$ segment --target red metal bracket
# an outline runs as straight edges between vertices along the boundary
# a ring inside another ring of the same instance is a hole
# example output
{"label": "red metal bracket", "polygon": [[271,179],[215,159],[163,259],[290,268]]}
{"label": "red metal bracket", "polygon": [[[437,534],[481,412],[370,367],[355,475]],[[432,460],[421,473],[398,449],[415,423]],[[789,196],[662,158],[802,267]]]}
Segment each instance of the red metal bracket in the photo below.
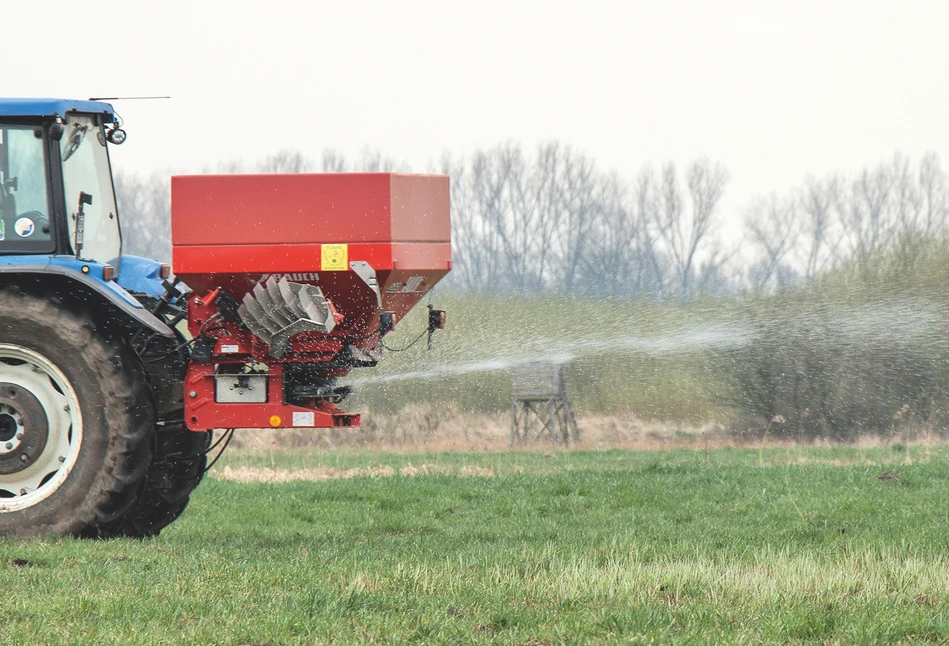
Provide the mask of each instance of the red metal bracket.
{"label": "red metal bracket", "polygon": [[324,401],[313,407],[297,406],[283,403],[283,366],[279,364],[271,365],[268,374],[268,403],[222,403],[216,401],[214,365],[192,362],[189,366],[185,382],[185,415],[188,428],[193,431],[202,431],[221,428],[317,428],[356,427],[360,425],[360,415],[342,412],[329,402]]}

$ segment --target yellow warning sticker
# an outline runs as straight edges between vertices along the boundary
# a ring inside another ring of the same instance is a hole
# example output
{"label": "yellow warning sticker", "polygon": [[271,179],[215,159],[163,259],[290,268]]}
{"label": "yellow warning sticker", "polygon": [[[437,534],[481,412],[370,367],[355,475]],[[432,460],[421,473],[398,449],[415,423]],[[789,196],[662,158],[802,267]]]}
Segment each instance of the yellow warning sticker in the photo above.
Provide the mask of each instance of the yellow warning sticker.
{"label": "yellow warning sticker", "polygon": [[341,271],[348,270],[348,244],[324,244],[321,248],[321,271]]}

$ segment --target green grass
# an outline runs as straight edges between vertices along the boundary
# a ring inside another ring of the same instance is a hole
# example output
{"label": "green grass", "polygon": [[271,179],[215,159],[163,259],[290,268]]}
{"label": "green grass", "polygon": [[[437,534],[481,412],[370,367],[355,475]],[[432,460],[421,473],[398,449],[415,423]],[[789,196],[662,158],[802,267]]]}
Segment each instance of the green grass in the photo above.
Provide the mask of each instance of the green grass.
{"label": "green grass", "polygon": [[[493,471],[493,477],[401,476],[255,485],[209,479],[199,490],[184,517],[155,540],[94,542],[60,539],[0,541],[1,644],[62,643],[268,644],[355,643],[788,643],[939,643],[949,635],[949,450],[940,446],[867,450],[851,448],[685,451],[663,453],[595,452],[411,455],[361,453],[243,452],[226,457],[230,467],[350,468],[440,465],[446,469],[474,465]],[[876,480],[883,471],[899,474],[898,481]]]}

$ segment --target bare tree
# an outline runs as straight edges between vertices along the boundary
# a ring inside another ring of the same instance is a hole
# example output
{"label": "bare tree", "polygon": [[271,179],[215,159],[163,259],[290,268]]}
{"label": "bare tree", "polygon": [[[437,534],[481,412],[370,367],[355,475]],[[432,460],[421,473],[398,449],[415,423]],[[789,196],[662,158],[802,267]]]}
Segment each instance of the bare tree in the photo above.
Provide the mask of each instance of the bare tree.
{"label": "bare tree", "polygon": [[594,219],[592,236],[597,242],[589,246],[581,257],[580,274],[577,284],[585,293],[601,296],[623,296],[638,292],[641,275],[641,262],[640,251],[637,244],[640,239],[640,223],[628,202],[627,187],[615,173],[599,180],[601,185],[598,189],[598,217]]}
{"label": "bare tree", "polygon": [[555,190],[556,198],[553,212],[547,215],[554,218],[553,224],[556,230],[555,242],[557,254],[554,278],[557,287],[568,292],[576,291],[582,263],[590,247],[591,236],[602,213],[603,206],[601,201],[604,184],[592,160],[556,144],[550,144],[546,147],[549,157],[559,157],[559,162],[552,168],[545,166]]}
{"label": "bare tree", "polygon": [[349,166],[344,156],[338,151],[334,149],[325,149],[321,157],[320,172],[327,173],[345,172],[349,170]]}
{"label": "bare tree", "polygon": [[486,279],[487,291],[495,291],[506,288],[522,292],[540,280],[531,274],[534,267],[530,254],[534,233],[530,226],[530,201],[525,199],[526,162],[519,146],[511,142],[486,152],[478,152],[473,157],[470,170],[471,198],[483,221],[481,251],[485,254],[479,270]]}
{"label": "bare tree", "polygon": [[[744,211],[746,240],[757,251],[755,268],[736,266],[734,250],[723,247],[715,238],[719,204],[729,176],[724,167],[703,158],[688,164],[683,172],[670,162],[657,173],[647,166],[630,182],[618,175],[601,173],[592,159],[553,140],[526,155],[520,145],[511,142],[461,158],[446,154],[431,169],[450,174],[454,270],[447,283],[466,290],[539,292],[545,290],[627,297],[688,298],[696,293],[731,294],[743,275],[760,287],[784,287],[801,275],[807,282],[848,259],[859,267],[878,266],[877,257],[900,271],[911,270],[928,241],[949,235],[949,183],[937,155],[930,153],[916,163],[901,155],[849,177],[808,178],[800,192],[784,197],[774,195],[753,201]],[[141,176],[118,172],[116,182],[126,251],[166,259],[170,256],[168,176]],[[248,166],[238,159],[218,164],[213,172],[295,172],[406,171],[407,165],[368,147],[351,161],[335,150],[326,149],[315,164],[299,151],[282,150]]]}
{"label": "bare tree", "polygon": [[687,196],[680,183],[675,166],[670,162],[663,168],[658,206],[656,210],[655,223],[658,235],[675,266],[680,297],[685,300],[690,296],[696,260],[702,245],[715,225],[715,210],[727,184],[728,174],[724,167],[703,158],[690,164],[686,170]]}
{"label": "bare tree", "polygon": [[529,260],[523,227],[513,226],[518,219],[516,207],[520,204],[524,178],[524,160],[519,148],[508,144],[489,151],[477,151],[469,162],[443,154],[439,169],[451,176],[452,233],[454,262],[452,282],[467,290],[489,292],[524,288]]}
{"label": "bare tree", "polygon": [[267,173],[305,173],[310,171],[312,166],[310,160],[303,155],[300,151],[294,150],[286,149],[267,157],[260,162],[257,167],[260,172]]}
{"label": "bare tree", "polygon": [[658,220],[661,207],[660,187],[652,169],[647,165],[638,174],[634,187],[634,203],[633,208],[638,225],[639,237],[637,241],[640,254],[637,282],[640,286],[638,292],[644,296],[649,295],[658,296],[663,295],[667,288],[668,276],[673,270],[667,254],[662,250],[661,236],[655,224]]}
{"label": "bare tree", "polygon": [[123,253],[148,257],[170,262],[171,256],[170,213],[170,183],[168,174],[156,173],[149,176],[145,176],[119,171],[114,178],[117,206],[120,215],[123,240]]}
{"label": "bare tree", "polygon": [[454,285],[465,291],[484,291],[484,285],[480,267],[488,258],[490,251],[483,248],[485,242],[483,236],[483,220],[472,195],[471,180],[464,158],[454,158],[450,153],[444,152],[436,170],[451,177],[450,197],[453,268],[446,281],[446,285]]}
{"label": "bare tree", "polygon": [[353,167],[360,172],[409,172],[411,168],[404,162],[400,162],[376,149],[365,147],[361,151]]}
{"label": "bare tree", "polygon": [[242,174],[248,172],[242,159],[232,159],[230,160],[223,160],[219,162],[212,168],[206,167],[202,169],[202,173],[206,174],[210,173],[229,174]]}
{"label": "bare tree", "polygon": [[949,192],[946,175],[942,169],[940,159],[936,153],[930,152],[924,156],[921,162],[918,176],[921,213],[921,220],[920,224],[928,236],[946,236],[949,223]]}
{"label": "bare tree", "polygon": [[793,273],[787,260],[797,246],[801,230],[798,209],[798,201],[793,199],[779,199],[776,194],[772,194],[767,198],[755,200],[745,212],[745,224],[746,234],[751,246],[759,252],[758,262],[752,267],[752,285],[758,289],[767,289],[772,287],[783,288],[793,279]]}
{"label": "bare tree", "polygon": [[839,180],[832,178],[826,182],[821,182],[809,177],[806,183],[803,195],[799,198],[802,217],[802,236],[804,241],[801,251],[803,255],[803,273],[806,281],[811,282],[838,257],[839,237],[835,235],[831,207]]}
{"label": "bare tree", "polygon": [[889,242],[894,231],[890,206],[891,194],[894,184],[894,177],[889,168],[881,164],[875,169],[864,169],[855,180],[848,185],[843,183],[834,184],[833,204],[851,254],[859,266],[865,266],[874,253],[885,247]]}
{"label": "bare tree", "polygon": [[525,187],[518,195],[518,210],[515,215],[515,226],[521,231],[525,252],[532,255],[530,271],[525,273],[525,289],[535,292],[541,291],[549,278],[550,266],[555,264],[554,252],[563,210],[562,188],[558,180],[564,160],[563,149],[555,142],[540,145],[529,171],[524,177]]}
{"label": "bare tree", "polygon": [[928,235],[928,231],[922,219],[922,198],[912,169],[910,160],[901,154],[897,153],[890,168],[892,187],[891,191],[892,219],[897,235],[904,236],[915,239]]}
{"label": "bare tree", "polygon": [[729,250],[724,248],[720,241],[714,240],[709,246],[704,255],[704,259],[699,264],[695,277],[696,292],[706,295],[719,296],[727,296],[735,293],[735,287],[741,279],[731,274],[728,269],[730,263],[737,251],[736,247]]}

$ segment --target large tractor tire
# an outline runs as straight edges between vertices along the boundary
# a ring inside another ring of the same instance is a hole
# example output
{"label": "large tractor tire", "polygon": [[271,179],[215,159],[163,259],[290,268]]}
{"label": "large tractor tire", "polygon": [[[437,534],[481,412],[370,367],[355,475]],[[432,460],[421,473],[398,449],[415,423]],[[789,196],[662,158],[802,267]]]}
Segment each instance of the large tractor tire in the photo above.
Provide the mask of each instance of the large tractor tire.
{"label": "large tractor tire", "polygon": [[[181,515],[189,502],[191,494],[203,478],[207,462],[207,452],[212,436],[211,432],[193,432],[188,430],[184,421],[183,398],[183,385],[187,369],[188,353],[181,350],[189,345],[173,324],[178,312],[158,313],[177,334],[173,339],[151,337],[140,349],[139,358],[146,367],[160,420],[156,425],[153,458],[144,486],[135,504],[117,528],[117,532],[126,536],[140,538],[154,537]],[[148,309],[153,310],[157,301],[146,296],[139,298]]]}
{"label": "large tractor tire", "polygon": [[58,300],[7,291],[0,292],[0,534],[32,535],[59,534],[82,536],[106,536],[114,534],[142,490],[150,463],[155,425],[154,406],[140,362],[122,340],[97,327],[85,313],[68,310]]}
{"label": "large tractor tire", "polygon": [[187,429],[181,416],[158,427],[153,461],[147,475],[147,481],[137,501],[120,525],[118,531],[126,536],[144,538],[158,535],[161,530],[179,517],[189,502],[190,495],[202,480],[206,466],[206,454],[211,438],[211,432],[194,432]]}

